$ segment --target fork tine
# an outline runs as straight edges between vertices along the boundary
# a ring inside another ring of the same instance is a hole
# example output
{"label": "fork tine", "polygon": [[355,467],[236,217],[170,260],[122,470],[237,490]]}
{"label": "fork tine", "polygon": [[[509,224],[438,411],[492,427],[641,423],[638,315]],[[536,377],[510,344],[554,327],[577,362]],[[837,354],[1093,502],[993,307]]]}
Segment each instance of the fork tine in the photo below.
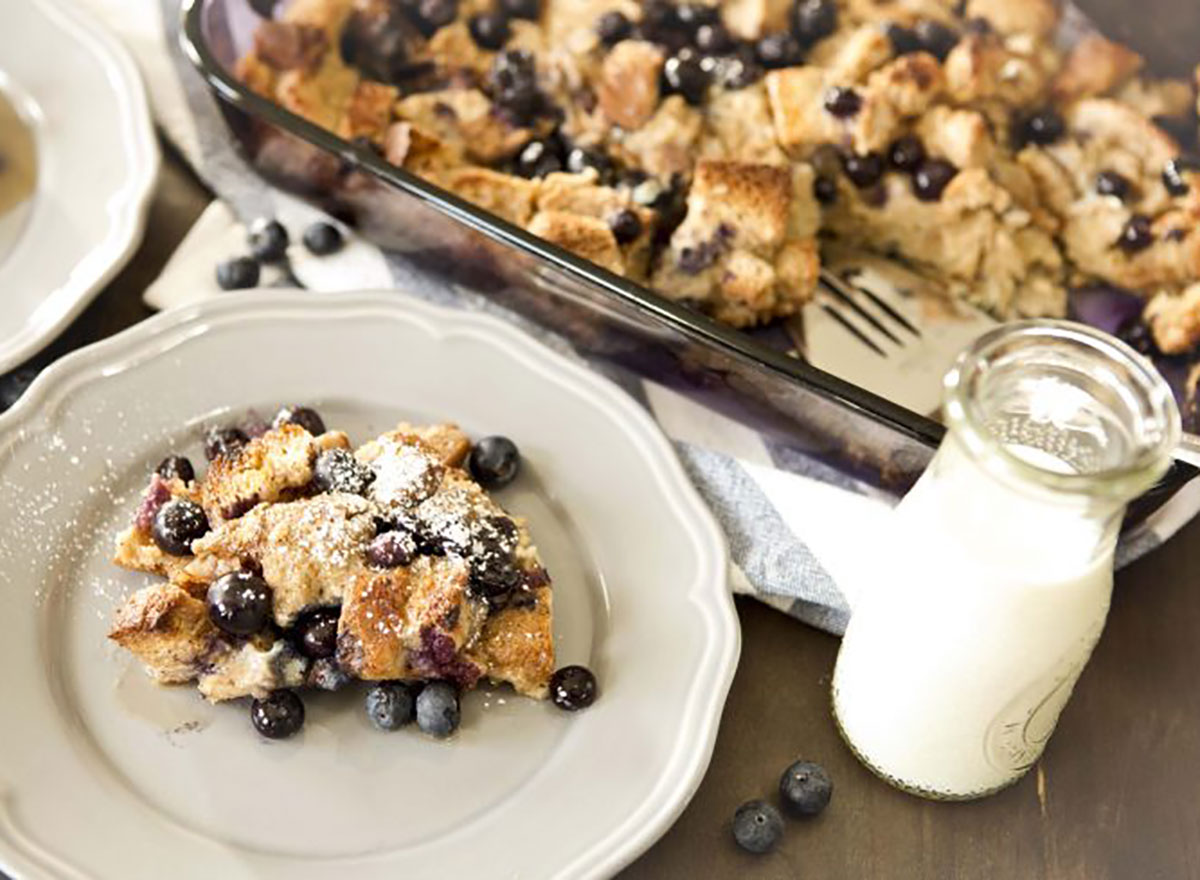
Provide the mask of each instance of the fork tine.
{"label": "fork tine", "polygon": [[829,304],[823,302],[819,305],[829,316],[881,357],[887,357],[887,353],[835,308]]}
{"label": "fork tine", "polygon": [[837,298],[889,339],[898,345],[903,345],[902,341],[874,316],[864,309],[856,302],[851,294],[844,286],[844,282],[829,273],[822,271],[820,275],[820,282]]}
{"label": "fork tine", "polygon": [[920,330],[906,319],[903,315],[896,310],[880,297],[866,287],[855,284],[854,288],[867,297],[894,320],[914,335],[918,337],[922,336]]}

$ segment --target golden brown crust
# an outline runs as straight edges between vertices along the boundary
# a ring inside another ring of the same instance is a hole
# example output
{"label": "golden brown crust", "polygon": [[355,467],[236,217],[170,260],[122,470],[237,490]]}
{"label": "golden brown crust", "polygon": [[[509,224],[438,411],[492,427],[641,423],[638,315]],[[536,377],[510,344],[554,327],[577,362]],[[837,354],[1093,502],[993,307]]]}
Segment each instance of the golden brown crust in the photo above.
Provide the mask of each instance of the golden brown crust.
{"label": "golden brown crust", "polygon": [[290,497],[310,484],[313,473],[312,468],[317,456],[317,443],[309,433],[297,425],[286,424],[250,441],[235,457],[219,457],[211,465],[199,489],[199,501],[214,526],[227,519],[237,518],[259,503],[269,503]]}
{"label": "golden brown crust", "polygon": [[487,677],[494,681],[511,684],[519,694],[543,700],[548,694],[549,682],[555,668],[555,655],[552,632],[552,590],[545,586],[531,590],[531,598],[518,606],[511,606],[488,617],[478,640],[466,653],[467,658],[481,667]]}
{"label": "golden brown crust", "polygon": [[659,103],[659,81],[664,59],[661,50],[651,43],[635,40],[625,40],[614,46],[604,59],[596,88],[596,95],[601,109],[610,122],[629,130],[636,130],[651,119]]}
{"label": "golden brown crust", "polygon": [[209,619],[206,604],[174,584],[159,583],[144,588],[133,594],[116,612],[108,637],[136,656],[145,666],[149,674],[161,683],[181,683],[195,679],[201,666],[218,645],[219,632]]}
{"label": "golden brown crust", "polygon": [[1069,52],[1062,68],[1056,75],[1051,84],[1051,93],[1055,100],[1063,103],[1081,98],[1098,96],[1108,92],[1140,70],[1144,62],[1138,54],[1093,32],[1085,36]]}
{"label": "golden brown crust", "polygon": [[575,254],[617,274],[625,274],[625,264],[620,248],[607,223],[592,217],[556,211],[541,211],[532,218],[527,228],[530,232]]}

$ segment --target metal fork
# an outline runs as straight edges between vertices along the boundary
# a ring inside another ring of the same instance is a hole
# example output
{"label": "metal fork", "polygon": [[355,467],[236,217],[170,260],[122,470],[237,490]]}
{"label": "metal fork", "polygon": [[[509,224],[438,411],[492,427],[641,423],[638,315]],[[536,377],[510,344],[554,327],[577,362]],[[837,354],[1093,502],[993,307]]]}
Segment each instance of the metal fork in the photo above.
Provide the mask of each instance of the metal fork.
{"label": "metal fork", "polygon": [[900,312],[866,287],[850,284],[830,270],[823,267],[820,271],[820,286],[826,295],[818,299],[819,307],[858,340],[881,357],[887,357],[888,353],[884,346],[874,340],[879,333],[896,346],[904,346],[911,338],[920,339],[923,333]]}

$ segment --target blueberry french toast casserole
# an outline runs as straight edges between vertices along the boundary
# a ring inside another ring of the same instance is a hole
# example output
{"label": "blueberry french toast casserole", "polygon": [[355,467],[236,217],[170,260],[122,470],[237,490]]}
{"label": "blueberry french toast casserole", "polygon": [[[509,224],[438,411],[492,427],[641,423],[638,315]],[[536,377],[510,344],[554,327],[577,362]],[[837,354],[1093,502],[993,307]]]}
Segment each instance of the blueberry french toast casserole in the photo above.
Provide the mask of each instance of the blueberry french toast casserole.
{"label": "blueberry french toast casserole", "polygon": [[189,459],[170,455],[154,471],[131,525],[116,538],[115,564],[163,578],[131,595],[117,610],[109,637],[143,663],[151,677],[163,684],[193,683],[210,702],[252,697],[251,719],[260,732],[275,739],[293,734],[303,722],[303,704],[295,689],[339,690],[357,679],[372,684],[365,707],[375,725],[389,730],[415,719],[423,730],[441,737],[458,724],[458,694],[485,678],[571,710],[591,703],[595,681],[582,666],[555,670],[551,581],[522,518],[510,516],[488,493],[514,480],[520,463],[516,446],[504,437],[487,437],[474,444],[453,424],[401,425],[354,449],[345,433],[326,429],[321,417],[309,407],[283,407],[270,425],[219,428],[206,434],[207,473],[198,478]]}

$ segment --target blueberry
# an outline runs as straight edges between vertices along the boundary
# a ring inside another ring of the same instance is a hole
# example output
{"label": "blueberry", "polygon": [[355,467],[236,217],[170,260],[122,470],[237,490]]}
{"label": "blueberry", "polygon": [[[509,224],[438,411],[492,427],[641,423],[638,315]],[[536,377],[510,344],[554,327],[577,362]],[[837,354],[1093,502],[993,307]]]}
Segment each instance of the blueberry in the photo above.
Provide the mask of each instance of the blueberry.
{"label": "blueberry", "polygon": [[582,173],[590,168],[596,170],[602,182],[611,178],[614,170],[614,162],[604,153],[579,147],[573,147],[568,153],[566,159],[566,170],[574,174]]}
{"label": "blueberry", "polygon": [[509,38],[510,34],[508,19],[501,13],[493,11],[479,14],[472,17],[468,23],[469,33],[477,45],[484,49],[491,50],[498,50],[502,48]]}
{"label": "blueberry", "polygon": [[293,640],[301,654],[311,659],[330,658],[336,653],[340,608],[335,607],[316,608],[303,614],[294,626]]}
{"label": "blueberry", "polygon": [[366,554],[368,562],[375,567],[387,569],[410,565],[417,554],[418,548],[413,536],[407,532],[394,530],[381,533],[374,538],[367,547]]}
{"label": "blueberry", "polygon": [[1018,147],[1029,143],[1044,145],[1052,144],[1062,137],[1066,129],[1065,123],[1060,114],[1052,108],[1047,107],[1036,111],[1017,121],[1016,132]]}
{"label": "blueberry", "polygon": [[1184,176],[1184,172],[1200,172],[1200,156],[1181,155],[1168,161],[1164,167],[1162,174],[1163,183],[1171,196],[1184,196],[1189,190],[1189,184]]}
{"label": "blueberry", "polygon": [[1151,245],[1154,239],[1150,218],[1140,214],[1133,214],[1122,230],[1116,244],[1127,253],[1133,253],[1143,250]]}
{"label": "blueberry", "polygon": [[248,442],[249,438],[244,431],[234,427],[227,428],[213,428],[206,432],[204,439],[204,448],[206,457],[210,462],[220,458],[232,458],[237,456]]}
{"label": "blueberry", "polygon": [[255,13],[264,18],[272,18],[278,0],[250,0],[250,6]]}
{"label": "blueberry", "polygon": [[460,708],[458,692],[452,684],[444,681],[434,681],[429,683],[421,690],[416,699],[416,718],[418,726],[425,733],[441,738],[449,736],[458,728],[460,721]]}
{"label": "blueberry", "polygon": [[521,582],[521,573],[517,568],[512,555],[517,536],[516,527],[507,517],[494,517],[488,521],[491,529],[481,529],[474,537],[470,562],[471,572],[469,586],[474,594],[483,598],[493,605],[503,605]]}
{"label": "blueberry", "polygon": [[1122,201],[1126,199],[1130,191],[1130,184],[1127,178],[1117,172],[1111,171],[1102,171],[1097,175],[1095,186],[1096,192],[1101,195],[1113,196]]}
{"label": "blueberry", "polygon": [[518,174],[531,179],[543,177],[551,173],[561,171],[563,167],[561,159],[550,142],[543,140],[534,140],[525,146],[517,157],[515,169]]}
{"label": "blueberry", "polygon": [[458,15],[458,3],[454,0],[419,0],[417,7],[417,15],[425,25],[425,30],[431,33],[453,22]]}
{"label": "blueberry", "polygon": [[612,46],[628,38],[633,33],[633,24],[625,15],[617,11],[611,11],[603,14],[597,19],[595,28],[600,41],[606,46]]}
{"label": "blueberry", "polygon": [[776,808],[762,800],[752,800],[741,805],[735,812],[732,825],[734,839],[741,848],[755,854],[767,853],[775,848],[782,838],[784,830],[783,818]]}
{"label": "blueberry", "polygon": [[710,82],[709,73],[702,67],[700,59],[690,52],[686,54],[682,52],[667,59],[662,70],[667,92],[681,95],[686,102],[694,106],[702,103],[707,93]]}
{"label": "blueberry", "polygon": [[798,40],[805,45],[811,45],[836,31],[838,15],[836,3],[832,0],[801,0],[795,6],[793,16],[793,30]]}
{"label": "blueberry", "polygon": [[1115,335],[1143,356],[1150,357],[1161,354],[1150,330],[1139,314],[1121,324]]}
{"label": "blueberry", "polygon": [[749,46],[743,46],[719,68],[719,76],[721,84],[727,89],[736,90],[748,87],[759,81],[764,75],[763,67],[759,63],[754,48]]}
{"label": "blueberry", "polygon": [[788,767],[780,777],[779,790],[781,801],[786,811],[795,816],[813,816],[824,810],[831,800],[833,788],[831,780],[823,767],[815,763],[804,761],[797,761]]}
{"label": "blueberry", "polygon": [[284,739],[297,733],[303,725],[305,717],[304,705],[301,700],[292,690],[280,689],[271,692],[266,698],[253,700],[250,711],[252,724],[262,736],[271,739]]}
{"label": "blueberry", "polygon": [[845,174],[857,188],[864,189],[873,185],[879,181],[884,172],[884,162],[881,155],[874,152],[864,154],[846,153],[842,159],[842,164]]}
{"label": "blueberry", "polygon": [[306,248],[313,254],[319,256],[325,256],[336,252],[343,247],[344,241],[342,233],[335,225],[322,221],[317,221],[310,225],[303,233],[303,242]]}
{"label": "blueberry", "polygon": [[352,676],[343,669],[334,657],[315,659],[308,670],[306,682],[309,686],[326,691],[338,691],[350,684],[353,680]]}
{"label": "blueberry", "polygon": [[829,177],[824,175],[820,175],[814,178],[813,185],[813,194],[817,201],[823,204],[833,204],[837,198],[837,186],[835,181]]}
{"label": "blueberry", "polygon": [[209,619],[222,631],[237,636],[250,636],[262,631],[270,621],[272,614],[272,591],[263,578],[250,572],[240,571],[225,574],[213,581],[208,588],[207,597]]}
{"label": "blueberry", "polygon": [[289,236],[285,227],[276,220],[266,220],[265,218],[258,221],[251,227],[248,240],[251,256],[259,262],[268,263],[280,261],[285,257],[289,243]]}
{"label": "blueberry", "polygon": [[566,711],[576,711],[592,705],[597,695],[597,683],[594,675],[588,668],[578,665],[570,665],[556,670],[550,678],[550,697],[557,707]]}
{"label": "blueberry", "polygon": [[387,681],[373,684],[366,693],[365,706],[368,718],[376,728],[386,731],[393,731],[414,721],[414,699],[412,689],[404,683]]}
{"label": "blueberry", "polygon": [[931,20],[921,20],[914,26],[914,33],[923,50],[934,56],[940,61],[944,61],[959,41],[960,35],[954,30],[939,22]]}
{"label": "blueberry", "polygon": [[508,437],[498,436],[489,436],[481,439],[473,446],[467,458],[467,466],[471,475],[478,483],[486,488],[499,488],[507,485],[515,479],[520,468],[520,454],[516,445]]}
{"label": "blueberry", "polygon": [[521,50],[510,50],[498,54],[494,60],[488,75],[488,83],[493,100],[518,122],[530,122],[543,109],[543,99],[538,87],[535,61],[531,53]]}
{"label": "blueberry", "polygon": [[163,459],[156,468],[156,472],[165,479],[178,479],[186,483],[191,482],[195,477],[194,469],[189,459],[182,456],[172,455]]}
{"label": "blueberry", "polygon": [[154,542],[162,551],[171,555],[180,556],[190,555],[192,542],[204,536],[211,529],[208,519],[202,508],[193,502],[185,499],[174,499],[162,505],[154,516],[151,528],[151,535]]}
{"label": "blueberry", "polygon": [[335,448],[319,453],[313,467],[313,481],[319,492],[337,492],[360,495],[364,495],[374,478],[374,474],[369,468],[358,461],[349,450]]}
{"label": "blueberry", "polygon": [[259,264],[249,257],[237,257],[217,263],[216,272],[216,280],[219,287],[224,290],[233,290],[251,288],[257,286],[260,276]]}
{"label": "blueberry", "polygon": [[958,173],[958,169],[951,163],[941,159],[931,158],[923,161],[913,174],[912,183],[914,193],[920,201],[935,202],[939,200],[945,188]]}
{"label": "blueberry", "polygon": [[618,244],[628,244],[636,240],[641,234],[643,230],[643,225],[637,214],[629,209],[622,209],[611,216],[608,220],[608,224]]}
{"label": "blueberry", "polygon": [[912,29],[894,23],[890,23],[886,26],[885,33],[894,53],[898,55],[906,55],[922,50],[922,45],[920,40]]}
{"label": "blueberry", "polygon": [[272,420],[271,427],[276,429],[286,424],[292,424],[300,427],[315,437],[325,433],[326,427],[320,415],[312,408],[301,406],[284,406],[279,409]]}
{"label": "blueberry", "polygon": [[922,141],[916,136],[909,134],[897,138],[890,146],[888,150],[888,159],[891,166],[900,171],[912,173],[924,161],[926,154]]}
{"label": "blueberry", "polygon": [[499,0],[498,5],[500,10],[510,18],[537,21],[541,14],[541,0]]}
{"label": "blueberry", "polygon": [[694,36],[702,26],[719,24],[720,19],[717,7],[701,3],[679,3],[675,9],[675,18],[679,25],[686,31]]}
{"label": "blueberry", "polygon": [[778,33],[765,36],[758,41],[755,46],[756,57],[763,67],[769,70],[789,67],[801,64],[803,60],[803,50],[798,42],[788,33]]}
{"label": "blueberry", "polygon": [[844,119],[852,117],[858,114],[862,106],[862,98],[856,91],[850,88],[834,87],[826,92],[824,99],[824,106],[827,112],[836,117]]}
{"label": "blueberry", "polygon": [[721,55],[733,50],[736,45],[734,39],[727,29],[719,23],[705,24],[697,28],[694,40],[694,44],[698,50],[706,55]]}

